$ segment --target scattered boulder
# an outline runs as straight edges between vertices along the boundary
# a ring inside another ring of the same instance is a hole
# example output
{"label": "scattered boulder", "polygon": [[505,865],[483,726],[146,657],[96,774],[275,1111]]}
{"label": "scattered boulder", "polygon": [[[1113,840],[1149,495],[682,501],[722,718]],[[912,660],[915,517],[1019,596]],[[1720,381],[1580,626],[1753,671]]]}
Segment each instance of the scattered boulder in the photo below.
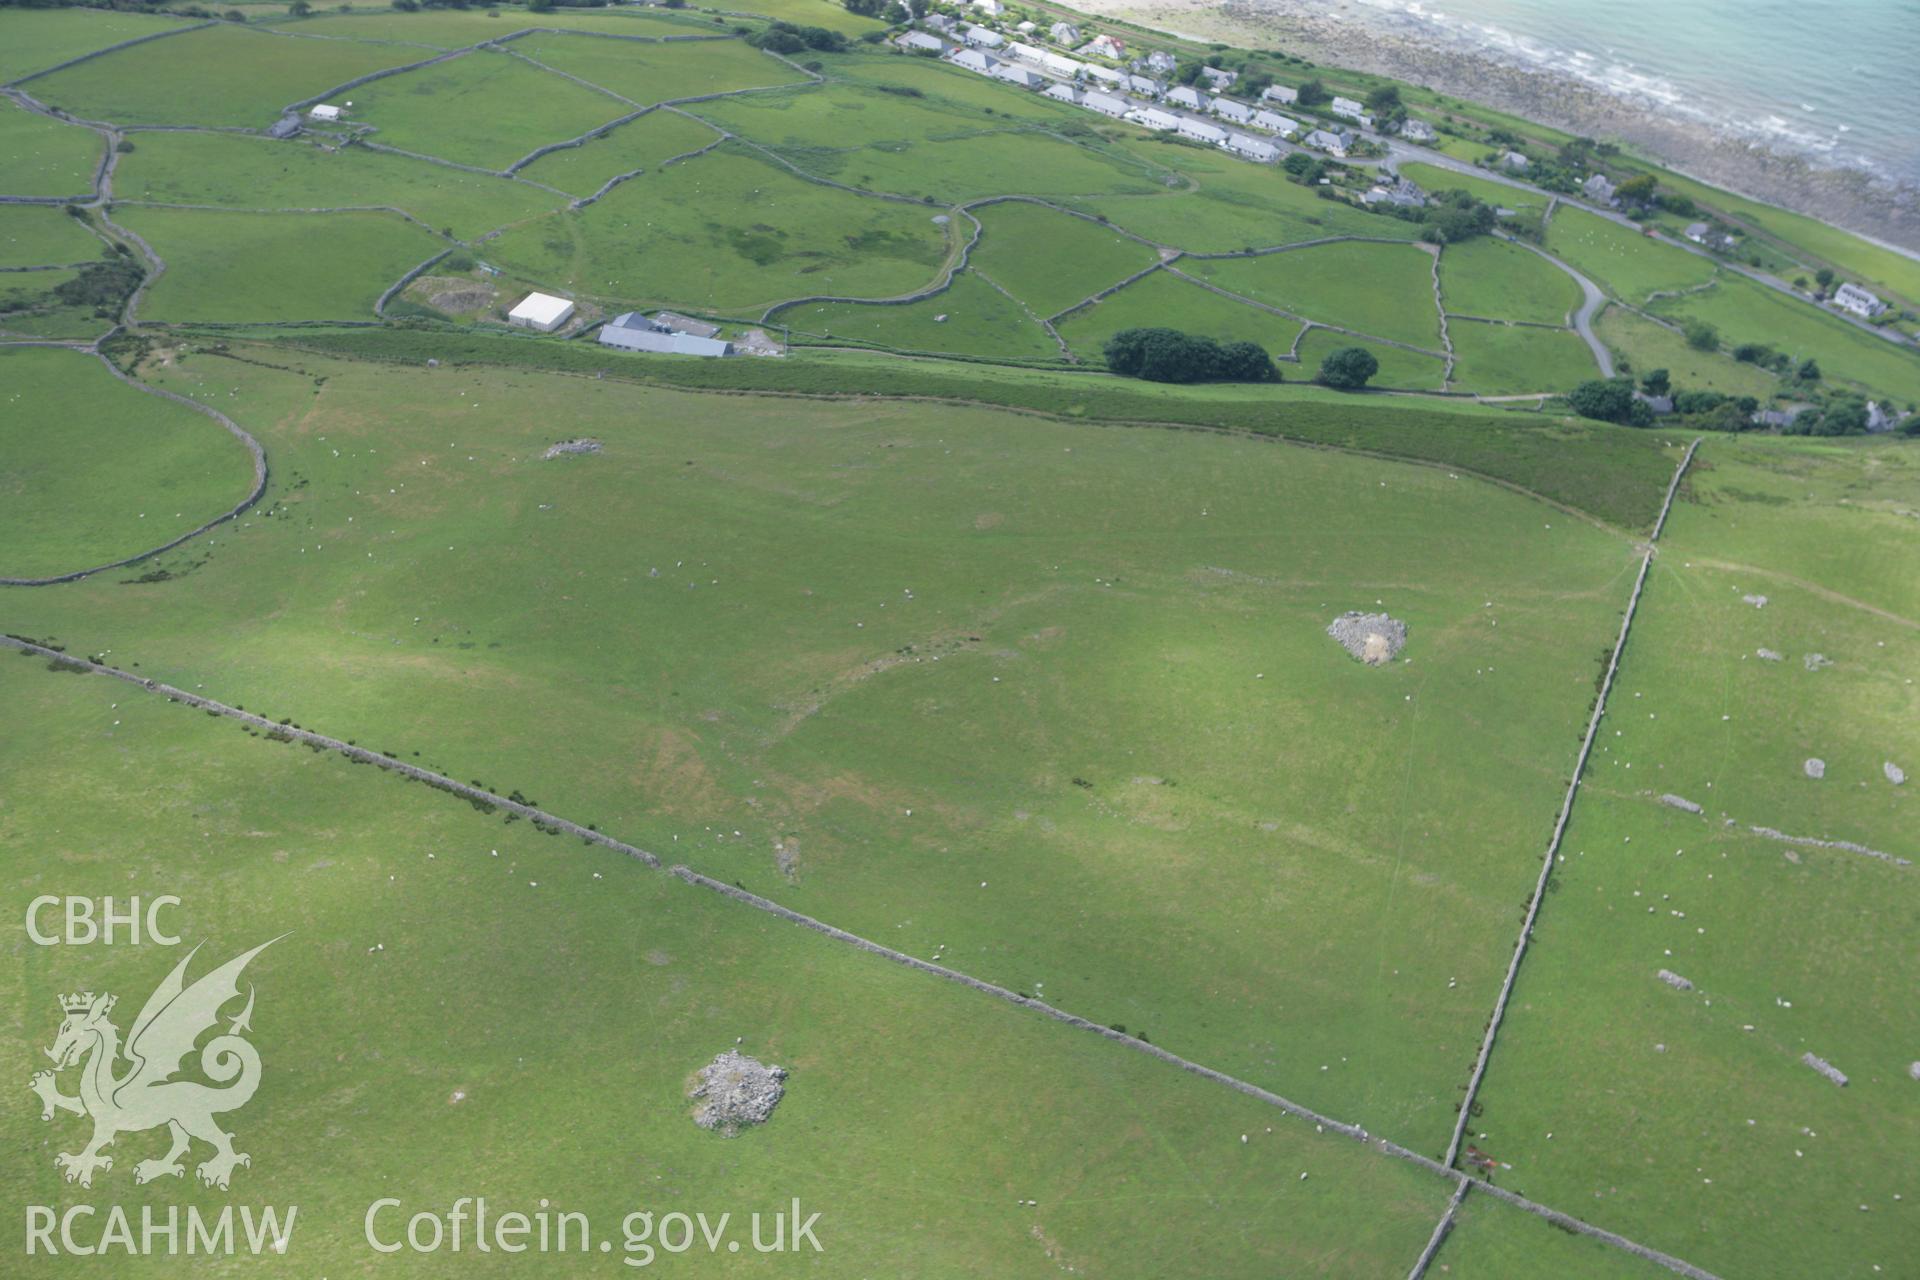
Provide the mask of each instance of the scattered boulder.
{"label": "scattered boulder", "polygon": [[1818,780],[1824,778],[1826,766],[1824,760],[1817,758],[1808,758],[1803,765],[1803,770],[1808,778]]}
{"label": "scattered boulder", "polygon": [[1811,672],[1817,671],[1825,667],[1833,665],[1833,662],[1824,655],[1819,653],[1808,653],[1803,660],[1805,669]]}
{"label": "scattered boulder", "polygon": [[1768,597],[1764,595],[1754,594],[1749,594],[1742,597],[1743,603],[1749,604],[1756,608],[1763,608],[1768,602]]}
{"label": "scattered boulder", "polygon": [[1906,773],[1894,762],[1888,761],[1883,763],[1883,773],[1889,783],[1896,786],[1903,785],[1906,779]]}
{"label": "scattered boulder", "polygon": [[1383,613],[1367,613],[1348,611],[1334,620],[1327,628],[1327,634],[1332,637],[1355,659],[1372,666],[1384,665],[1395,657],[1405,645],[1407,634],[1406,624]]}
{"label": "scattered boulder", "polygon": [[1845,1087],[1848,1083],[1847,1076],[1828,1062],[1809,1052],[1803,1055],[1802,1062],[1838,1086]]}
{"label": "scattered boulder", "polygon": [[542,453],[542,459],[549,460],[572,454],[594,454],[602,451],[604,446],[597,440],[586,438],[580,438],[560,442],[551,446]]}
{"label": "scattered boulder", "polygon": [[1764,647],[1756,649],[1757,656],[1763,660],[1773,662],[1782,661],[1784,657],[1783,653]]}
{"label": "scattered boulder", "polygon": [[1920,1082],[1920,1060],[1917,1060],[1910,1064],[1909,1071],[1910,1078]]}
{"label": "scattered boulder", "polygon": [[1658,970],[1657,976],[1661,981],[1678,990],[1685,991],[1691,991],[1694,985],[1690,980],[1667,969]]}
{"label": "scattered boulder", "polygon": [[1661,803],[1692,814],[1699,814],[1703,812],[1702,806],[1683,797],[1671,793],[1661,795],[1659,799]]}
{"label": "scattered boulder", "polygon": [[727,1137],[736,1136],[741,1128],[766,1122],[783,1096],[786,1071],[783,1067],[765,1065],[735,1049],[727,1049],[699,1070],[697,1082],[689,1091],[688,1098],[705,1100],[694,1115],[694,1122],[703,1129],[717,1130]]}

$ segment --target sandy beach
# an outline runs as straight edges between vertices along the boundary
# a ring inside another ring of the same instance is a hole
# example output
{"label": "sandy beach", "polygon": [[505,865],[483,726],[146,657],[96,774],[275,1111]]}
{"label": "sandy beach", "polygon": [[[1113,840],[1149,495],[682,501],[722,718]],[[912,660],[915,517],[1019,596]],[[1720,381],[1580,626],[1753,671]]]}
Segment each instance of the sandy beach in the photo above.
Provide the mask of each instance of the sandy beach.
{"label": "sandy beach", "polygon": [[1369,12],[1366,25],[1342,15],[1348,5],[1286,0],[1078,0],[1082,10],[1188,37],[1254,48],[1274,48],[1318,62],[1398,78],[1578,134],[1622,142],[1689,176],[1822,219],[1908,250],[1920,250],[1920,190],[1888,184],[1856,170],[1823,167],[1666,116],[1572,77],[1515,66],[1496,59],[1382,30],[1378,11]]}

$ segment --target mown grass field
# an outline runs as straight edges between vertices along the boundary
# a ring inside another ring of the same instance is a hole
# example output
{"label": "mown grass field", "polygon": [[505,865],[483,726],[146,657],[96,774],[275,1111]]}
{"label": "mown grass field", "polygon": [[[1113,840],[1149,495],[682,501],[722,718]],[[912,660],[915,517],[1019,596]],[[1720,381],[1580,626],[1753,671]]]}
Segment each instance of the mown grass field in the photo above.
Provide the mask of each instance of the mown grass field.
{"label": "mown grass field", "polygon": [[1182,263],[1182,269],[1240,295],[1332,325],[1433,350],[1439,350],[1439,318],[1434,296],[1432,253],[1419,247],[1346,242],[1312,246],[1253,258],[1195,259]]}
{"label": "mown grass field", "polygon": [[814,184],[732,145],[621,185],[596,204],[521,225],[491,243],[489,256],[563,288],[610,298],[676,304],[736,315],[808,295],[884,298],[932,284],[948,254],[948,230],[932,222],[937,210],[848,193]]}
{"label": "mown grass field", "polygon": [[519,172],[523,177],[557,187],[583,199],[596,193],[609,179],[638,170],[655,170],[668,160],[688,154],[715,141],[720,135],[710,127],[676,113],[654,111],[576,147],[549,153]]}
{"label": "mown grass field", "polygon": [[500,51],[480,50],[440,64],[380,80],[352,90],[352,122],[375,127],[374,141],[408,151],[499,171],[544,145],[575,137],[630,113],[633,107]]}
{"label": "mown grass field", "polygon": [[5,386],[6,410],[0,425],[0,577],[47,577],[94,567],[159,546],[227,510],[247,495],[253,484],[252,461],[240,444],[210,417],[120,383],[93,356],[65,350],[24,348],[0,351],[0,384]]}
{"label": "mown grass field", "polygon": [[140,136],[136,152],[122,158],[115,175],[115,194],[122,199],[181,204],[204,204],[246,209],[278,208],[294,210],[370,206],[396,207],[433,226],[467,239],[563,205],[563,198],[524,183],[414,161],[363,147],[329,150],[302,142],[287,142],[223,133],[148,133]]}
{"label": "mown grass field", "polygon": [[1795,361],[1815,357],[1826,379],[1851,385],[1869,394],[1896,398],[1902,403],[1920,403],[1920,351],[1899,346],[1752,281],[1725,274],[1708,290],[1658,302],[1652,310],[1672,319],[1697,318],[1715,325],[1728,348],[1747,342],[1759,342],[1791,355]]}
{"label": "mown grass field", "polygon": [[140,318],[154,323],[375,320],[373,307],[383,290],[445,245],[420,228],[387,213],[273,214],[116,206],[115,219],[146,239],[166,261],[167,268],[141,301]]}
{"label": "mown grass field", "polygon": [[[1514,186],[1488,178],[1464,174],[1437,166],[1414,162],[1400,165],[1399,172],[1431,194],[1463,189],[1491,206],[1510,208],[1518,213],[1536,215],[1544,213],[1549,197],[1532,189]],[[1484,149],[1476,148],[1473,154],[1460,158],[1477,159]]]}
{"label": "mown grass field", "polygon": [[[119,1027],[191,944],[207,943],[192,973],[286,931],[246,972],[257,999],[250,1037],[265,1063],[259,1094],[223,1119],[252,1160],[226,1193],[171,1179],[136,1187],[131,1165],[164,1149],[165,1133],[123,1134],[90,1192],[61,1182],[52,1155],[80,1146],[83,1121],[15,1105],[0,1122],[13,1155],[1,1186],[17,1202],[65,1206],[111,1196],[137,1217],[140,1206],[299,1205],[286,1260],[331,1276],[382,1270],[362,1231],[369,1204],[399,1196],[404,1216],[484,1187],[491,1212],[579,1211],[616,1252],[590,1264],[576,1253],[512,1258],[519,1269],[621,1271],[621,1220],[632,1211],[729,1213],[743,1253],[768,1273],[1057,1275],[1062,1264],[1107,1275],[1158,1277],[1196,1265],[1219,1275],[1301,1271],[1365,1280],[1413,1257],[1445,1200],[1443,1181],[1119,1046],[867,955],[596,848],[536,833],[377,770],[281,744],[107,679],[61,674],[9,653],[0,681],[11,724],[0,758],[18,788],[0,824],[15,851],[0,881],[15,916],[53,880],[76,894],[125,895],[130,864],[179,897],[182,946],[34,947],[17,940],[1,988],[12,1009],[5,1051],[24,1064],[54,1040],[64,990],[110,990],[120,997]],[[785,1096],[769,1123],[730,1140],[692,1124],[687,1077],[741,1039],[743,1050],[789,1069]],[[799,1197],[824,1251],[755,1256],[746,1219]],[[471,1234],[462,1253],[400,1254],[409,1276],[469,1276],[476,1270]],[[737,1258],[701,1247],[681,1257],[657,1251],[653,1264],[695,1274],[737,1273]],[[116,1275],[178,1275],[179,1257],[117,1258]]]}
{"label": "mown grass field", "polygon": [[[1920,479],[1906,451],[1882,442],[1833,445],[1713,440],[1668,529],[1555,880],[1483,1091],[1485,1148],[1514,1167],[1500,1182],[1527,1195],[1589,1204],[1592,1218],[1722,1274],[1897,1273],[1917,1241],[1907,1210],[1916,1126],[1908,1068],[1920,1026],[1910,994],[1910,941],[1920,915],[1913,870],[1858,853],[1765,840],[1753,828],[1858,844],[1915,859],[1912,785],[1893,786],[1882,767],[1920,757],[1920,700],[1908,675],[1920,661],[1911,561],[1920,544],[1910,518]],[[1806,1052],[1830,1061],[1850,1078],[1840,1089],[1801,1063]],[[1664,968],[1693,982],[1693,991],[1675,991],[1655,977]],[[1702,805],[1698,817],[1659,802],[1665,793]],[[1803,763],[1823,759],[1825,777],[1810,779]]]}
{"label": "mown grass field", "polygon": [[983,231],[968,261],[1042,316],[1050,317],[1154,263],[1158,257],[1154,249],[1104,226],[1042,206],[1024,202],[1006,202],[972,210]]}
{"label": "mown grass field", "polygon": [[86,197],[91,191],[94,175],[105,145],[100,136],[85,128],[31,113],[9,100],[0,100],[0,190],[9,195]]}
{"label": "mown grass field", "polygon": [[302,34],[341,36],[370,40],[411,42],[446,50],[462,48],[534,27],[627,34],[654,38],[677,34],[704,34],[714,30],[712,23],[690,13],[613,11],[568,11],[561,9],[535,14],[522,10],[459,10],[437,9],[412,13],[367,11],[344,14],[321,14],[284,26],[287,31]]}
{"label": "mown grass field", "polygon": [[841,303],[809,303],[779,311],[772,319],[820,342],[850,341],[905,351],[948,353],[980,357],[1051,361],[1063,359],[1060,349],[1032,315],[973,271],[960,272],[950,288],[931,298],[904,305]]}
{"label": "mown grass field", "polygon": [[1593,325],[1597,334],[1615,354],[1616,361],[1625,360],[1638,375],[1660,368],[1668,368],[1673,384],[1685,389],[1707,389],[1731,395],[1750,395],[1763,400],[1778,388],[1778,378],[1757,366],[1738,362],[1723,353],[1702,351],[1690,346],[1681,334],[1623,308],[1608,305]]}
{"label": "mown grass field", "polygon": [[[1105,341],[1122,330],[1145,327],[1169,328],[1226,341],[1253,341],[1278,358],[1289,356],[1302,326],[1298,321],[1237,302],[1165,271],[1155,271],[1107,298],[1061,319],[1056,327],[1077,355],[1084,360],[1100,362]],[[1292,370],[1292,365],[1281,365],[1283,372]]]}
{"label": "mown grass field", "polygon": [[124,40],[130,40],[192,25],[191,21],[177,17],[117,11],[20,8],[6,15],[6,44],[0,51],[0,82],[12,81]]}
{"label": "mown grass field", "polygon": [[90,305],[63,302],[54,291],[62,285],[79,280],[82,272],[76,267],[51,271],[11,272],[0,275],[0,330],[14,336],[43,339],[91,341],[105,335],[115,321],[99,314],[99,309]]}
{"label": "mown grass field", "polygon": [[1654,292],[1686,290],[1712,281],[1719,272],[1712,259],[1654,240],[1638,231],[1576,208],[1560,207],[1548,224],[1545,247],[1589,277],[1614,296],[1633,305],[1644,305]]}
{"label": "mown grass field", "polygon": [[1600,374],[1592,352],[1574,331],[1454,319],[1449,325],[1449,336],[1456,356],[1452,381],[1456,387],[1487,395],[1564,391]]}
{"label": "mown grass field", "polygon": [[686,40],[656,43],[583,34],[537,34],[515,41],[511,50],[643,105],[704,95],[803,82],[806,77],[791,64],[756,50],[740,39]]}
{"label": "mown grass field", "polygon": [[1576,281],[1552,263],[1520,245],[1483,237],[1444,247],[1440,259],[1440,283],[1443,308],[1451,314],[1565,326],[1582,301],[1582,292]]}
{"label": "mown grass field", "polygon": [[67,215],[58,207],[23,205],[0,205],[0,267],[78,264],[100,257],[107,247],[77,219]]}
{"label": "mown grass field", "polygon": [[189,124],[267,128],[285,107],[367,73],[420,60],[426,53],[403,45],[288,37],[224,23],[110,53],[33,81],[29,87],[34,96],[79,116],[128,124]]}
{"label": "mown grass field", "polygon": [[[301,363],[304,375],[197,354],[158,375],[254,424],[277,459],[287,510],[243,525],[188,576],[150,589],[137,622],[104,582],[18,601],[14,629],[116,654],[176,683],[212,682],[230,699],[535,797],[545,805],[857,930],[1035,994],[1437,1151],[1551,814],[1632,563],[1629,541],[1517,494],[1434,469],[1176,431],[1093,429],[958,407],[739,400],[508,371]],[[1360,667],[1322,633],[1332,614],[1382,599],[1419,637],[1391,670]],[[544,463],[535,456],[563,432],[606,441],[602,455]],[[534,725],[568,724],[565,744]]]}

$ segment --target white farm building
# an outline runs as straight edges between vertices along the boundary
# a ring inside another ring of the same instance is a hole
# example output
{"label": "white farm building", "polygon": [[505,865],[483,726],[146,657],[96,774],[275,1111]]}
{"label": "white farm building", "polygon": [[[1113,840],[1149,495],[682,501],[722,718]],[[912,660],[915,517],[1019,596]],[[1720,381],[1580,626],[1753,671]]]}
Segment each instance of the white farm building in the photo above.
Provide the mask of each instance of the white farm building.
{"label": "white farm building", "polygon": [[309,108],[308,113],[310,119],[323,122],[336,122],[342,118],[343,112],[342,108],[329,104],[315,104]]}
{"label": "white farm building", "polygon": [[602,344],[627,350],[712,357],[728,356],[733,350],[728,342],[715,338],[663,329],[655,321],[637,313],[628,312],[602,326],[597,340]]}
{"label": "white farm building", "polygon": [[535,292],[526,297],[509,312],[508,323],[542,332],[551,332],[562,326],[574,313],[575,305],[571,300]]}

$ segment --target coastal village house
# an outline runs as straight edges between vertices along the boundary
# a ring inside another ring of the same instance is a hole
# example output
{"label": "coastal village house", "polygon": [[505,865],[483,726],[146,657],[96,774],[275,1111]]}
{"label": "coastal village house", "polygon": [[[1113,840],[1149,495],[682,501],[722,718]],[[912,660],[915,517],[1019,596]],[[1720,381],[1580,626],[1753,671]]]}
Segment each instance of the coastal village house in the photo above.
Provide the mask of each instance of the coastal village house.
{"label": "coastal village house", "polygon": [[1437,141],[1437,133],[1428,122],[1415,119],[1407,119],[1401,125],[1399,131],[1400,136],[1408,141],[1421,144],[1428,144]]}
{"label": "coastal village house", "polygon": [[1366,114],[1364,104],[1350,98],[1335,96],[1332,100],[1329,108],[1334,115],[1359,122]]}
{"label": "coastal village house", "polygon": [[1216,145],[1224,145],[1229,137],[1226,130],[1206,122],[1188,117],[1180,118],[1177,131],[1180,135],[1194,140]]}
{"label": "coastal village house", "polygon": [[1247,105],[1224,97],[1218,97],[1211,103],[1211,109],[1216,116],[1238,124],[1251,124],[1254,117],[1253,109]]}
{"label": "coastal village house", "polygon": [[1005,5],[999,0],[971,0],[971,7],[991,17],[1001,16],[1005,11]]}
{"label": "coastal village house", "polygon": [[1316,128],[1303,139],[1303,146],[1323,151],[1337,158],[1345,158],[1347,154],[1351,135],[1342,130],[1338,132]]}
{"label": "coastal village house", "polygon": [[1183,85],[1168,91],[1165,99],[1169,104],[1193,110],[1204,110],[1207,105],[1207,98],[1192,86]]}
{"label": "coastal village house", "polygon": [[628,312],[620,315],[603,325],[598,336],[601,344],[626,350],[711,357],[726,356],[732,353],[731,344],[715,337],[688,332],[679,332],[636,312]]}
{"label": "coastal village house", "polygon": [[1615,193],[1615,187],[1604,174],[1594,174],[1587,178],[1581,188],[1584,196],[1589,200],[1606,207],[1611,207],[1618,203]]}
{"label": "coastal village house", "polygon": [[1161,87],[1159,83],[1145,76],[1137,74],[1127,74],[1124,85],[1128,91],[1142,97],[1152,99],[1160,97]]}
{"label": "coastal village house", "polygon": [[1005,38],[997,32],[983,26],[976,25],[968,28],[962,37],[967,44],[980,48],[997,49],[1006,43]]}
{"label": "coastal village house", "polygon": [[951,58],[952,65],[982,74],[990,74],[997,63],[977,49],[964,49],[953,54]]}
{"label": "coastal village house", "polygon": [[1131,110],[1130,104],[1124,99],[1098,92],[1087,92],[1081,104],[1087,108],[1116,119],[1125,117]]}
{"label": "coastal village house", "polygon": [[1073,105],[1087,105],[1084,101],[1082,91],[1070,84],[1062,82],[1055,82],[1045,90],[1043,95]]}
{"label": "coastal village house", "polygon": [[1145,127],[1161,131],[1175,131],[1180,129],[1184,122],[1184,118],[1156,108],[1143,108],[1134,113],[1133,119]]}
{"label": "coastal village house", "polygon": [[1035,73],[1024,68],[1015,66],[1010,63],[999,63],[993,68],[991,73],[994,77],[1023,88],[1037,88],[1042,82],[1042,78]]}
{"label": "coastal village house", "polygon": [[1201,68],[1201,74],[1207,81],[1210,87],[1216,90],[1223,90],[1231,86],[1237,79],[1237,72],[1226,69],[1207,66]]}
{"label": "coastal village house", "polygon": [[1124,41],[1112,35],[1101,34],[1076,51],[1082,55],[1106,58],[1118,61],[1126,57],[1126,47]]}
{"label": "coastal village house", "polygon": [[1299,126],[1295,121],[1267,110],[1261,110],[1254,113],[1252,123],[1257,127],[1277,134],[1284,138],[1290,137],[1298,131]]}
{"label": "coastal village house", "polygon": [[1835,292],[1832,299],[1833,304],[1841,309],[1865,319],[1875,319],[1888,310],[1887,304],[1870,291],[1856,284],[1850,282],[1841,284]]}
{"label": "coastal village house", "polygon": [[1298,95],[1296,90],[1288,87],[1276,84],[1270,86],[1263,91],[1261,96],[1264,101],[1284,105],[1296,103]]}
{"label": "coastal village house", "polygon": [[1516,151],[1510,150],[1503,155],[1501,162],[1506,169],[1518,173],[1525,173],[1530,167],[1530,162],[1526,156]]}
{"label": "coastal village house", "polygon": [[1226,144],[1229,150],[1253,160],[1264,163],[1271,163],[1279,157],[1279,149],[1271,143],[1248,135],[1235,132],[1230,135]]}
{"label": "coastal village house", "polygon": [[909,31],[897,39],[898,46],[909,51],[922,50],[937,53],[944,52],[945,46],[942,41],[935,36],[925,32]]}
{"label": "coastal village house", "polygon": [[1177,68],[1177,60],[1173,54],[1165,51],[1156,50],[1148,53],[1144,61],[1145,67],[1150,73],[1161,76],[1171,76]]}

